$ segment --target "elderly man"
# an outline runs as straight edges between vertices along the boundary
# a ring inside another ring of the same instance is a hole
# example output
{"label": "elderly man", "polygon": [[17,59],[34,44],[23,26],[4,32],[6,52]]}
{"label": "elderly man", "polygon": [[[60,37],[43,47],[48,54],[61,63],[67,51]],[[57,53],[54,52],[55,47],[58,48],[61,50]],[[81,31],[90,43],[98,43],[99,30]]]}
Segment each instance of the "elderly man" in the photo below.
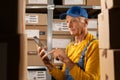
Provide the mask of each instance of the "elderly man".
{"label": "elderly man", "polygon": [[47,56],[44,52],[42,47],[41,49],[40,46],[38,49],[40,56],[42,59],[44,63],[47,67],[49,71],[50,74],[57,80],[100,80],[99,62],[99,54],[98,41],[92,34],[87,31],[88,20],[88,16],[87,11],[83,8],[79,6],[73,6],[69,8],[66,13],[61,14],[60,17],[62,19],[66,18],[67,25],[69,29],[70,34],[74,37],[74,41],[69,43],[66,47],[66,49],[65,51],[61,49],[53,49],[51,52],[54,58],[57,58],[63,62],[62,70],[60,70],[53,65],[55,64],[50,63],[50,62]]}

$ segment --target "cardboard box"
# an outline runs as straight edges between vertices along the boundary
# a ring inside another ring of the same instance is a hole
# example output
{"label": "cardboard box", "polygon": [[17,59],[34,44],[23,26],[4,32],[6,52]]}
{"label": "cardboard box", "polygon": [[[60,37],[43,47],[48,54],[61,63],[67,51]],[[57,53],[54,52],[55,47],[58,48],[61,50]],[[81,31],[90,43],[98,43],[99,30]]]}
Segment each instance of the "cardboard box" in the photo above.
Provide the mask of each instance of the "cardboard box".
{"label": "cardboard box", "polygon": [[38,5],[36,4],[43,5],[47,5],[47,0],[26,0],[26,4],[31,4]]}
{"label": "cardboard box", "polygon": [[52,31],[53,35],[66,35],[70,36],[70,32],[68,31],[53,31],[53,33]]}
{"label": "cardboard box", "polygon": [[58,19],[54,19],[53,21],[53,25],[52,29],[53,27],[52,31],[53,30],[52,34],[55,35],[61,35],[70,36],[70,34],[69,30],[67,26],[67,24],[65,20]]}
{"label": "cardboard box", "polygon": [[102,12],[98,14],[98,30],[99,28],[99,27],[103,26],[103,21],[104,23],[103,19],[104,21],[104,16],[103,12]]}
{"label": "cardboard box", "polygon": [[[18,33],[20,34],[24,34],[25,28],[25,18],[26,4],[26,0],[21,0],[19,1],[18,2]],[[12,12],[14,12],[13,10]],[[16,10],[16,12],[17,12],[17,11]],[[11,16],[11,15],[10,14],[10,16]],[[12,17],[13,17],[13,16],[12,15]],[[9,20],[8,19],[8,21],[9,21]],[[7,22],[6,21],[6,23],[7,23]],[[14,24],[14,23],[13,22],[13,24]],[[7,29],[8,29],[8,28],[7,27]]]}
{"label": "cardboard box", "polygon": [[[28,57],[27,58],[28,62],[28,66],[40,66],[44,65],[44,64],[41,59],[39,55],[38,56],[37,45],[33,39],[28,39],[27,42],[27,48],[28,46],[27,51]],[[41,41],[45,46],[47,43],[47,41],[43,39],[41,39]]]}
{"label": "cardboard box", "polygon": [[98,26],[98,33],[99,31],[98,35],[99,33],[98,39],[99,37],[99,48],[114,49],[120,49],[120,43],[119,45],[120,37],[119,39],[118,34],[120,34],[120,30],[119,32],[120,26],[119,28],[120,24],[120,21],[119,23],[120,19],[120,18],[118,18],[120,13],[120,9],[114,8],[112,9],[111,9],[103,11],[103,15],[99,16],[101,15],[98,15],[98,21],[99,19],[98,24],[99,28]]}
{"label": "cardboard box", "polygon": [[70,39],[54,39],[56,38],[52,39],[52,47],[55,48],[66,48],[67,45],[70,41]]}
{"label": "cardboard box", "polygon": [[55,19],[53,21],[53,25],[52,30],[55,31],[69,31],[68,26],[67,28],[67,24],[65,20]]}
{"label": "cardboard box", "polygon": [[[105,31],[103,27],[105,26],[104,23],[104,17],[103,13],[99,13],[98,16],[98,36],[99,34],[98,39],[101,40],[103,41],[101,41],[99,42],[99,46],[101,49],[102,47],[100,47],[102,45],[103,46],[102,44],[104,41],[102,39],[102,35],[105,34]],[[108,33],[107,32],[107,34],[108,34]]]}
{"label": "cardboard box", "polygon": [[86,0],[61,0],[63,1],[63,5],[85,5],[86,4]]}
{"label": "cardboard box", "polygon": [[[1,25],[0,30],[0,35],[8,35],[12,34],[10,35],[17,34],[24,34],[25,20],[24,21],[25,17],[25,12],[26,8],[25,4],[25,0],[16,0],[14,1],[3,1],[1,5],[1,11],[0,16],[1,14],[0,18],[1,16],[0,27]],[[7,4],[5,3],[7,2]]]}
{"label": "cardboard box", "polygon": [[[28,46],[27,51],[28,55],[38,55],[37,49],[37,45],[33,39],[28,39],[27,42],[27,48]],[[47,40],[41,39],[41,42],[45,45],[47,45]]]}
{"label": "cardboard box", "polygon": [[33,38],[33,36],[36,36],[40,38],[41,39],[47,39],[47,26],[26,26],[26,31],[28,38]]}
{"label": "cardboard box", "polygon": [[47,14],[43,14],[33,13],[26,13],[25,20],[26,25],[47,25]]}
{"label": "cardboard box", "polygon": [[92,6],[90,5],[95,6],[100,6],[100,0],[87,0],[86,4],[87,2],[87,5],[89,5]]}
{"label": "cardboard box", "polygon": [[42,60],[39,55],[28,55],[27,62],[28,60],[28,64],[26,65],[31,66],[44,66],[44,64]]}
{"label": "cardboard box", "polygon": [[[55,31],[57,35],[57,31],[59,34],[60,32],[65,33],[63,32],[68,33],[69,33],[69,27],[68,29],[67,24],[65,20],[55,19],[53,21],[53,30],[55,34]],[[98,25],[98,23],[97,19],[89,19],[88,22],[88,27],[87,25],[88,29],[97,29]]]}
{"label": "cardboard box", "polygon": [[97,29],[98,27],[98,20],[96,19],[88,19],[88,24],[87,28],[90,29]]}
{"label": "cardboard box", "polygon": [[98,31],[96,30],[89,30],[87,31],[94,35],[97,40],[98,37]]}
{"label": "cardboard box", "polygon": [[27,39],[25,34],[16,34],[12,35],[1,35],[0,40],[0,65],[1,63],[0,68],[0,73],[1,75],[0,80],[8,79],[13,80],[27,80],[27,41],[26,41]]}
{"label": "cardboard box", "polygon": [[107,6],[108,9],[115,8],[120,8],[120,1],[118,0],[108,0],[110,1],[106,0]]}
{"label": "cardboard box", "polygon": [[120,1],[118,0],[101,0],[101,10],[104,11],[106,9],[116,8],[120,8]]}
{"label": "cardboard box", "polygon": [[61,35],[63,36],[59,35],[56,35],[58,36],[53,36],[52,41],[52,48],[66,48],[67,45],[70,41],[71,43],[71,37],[69,36]]}
{"label": "cardboard box", "polygon": [[106,2],[106,0],[101,0],[101,11],[103,11],[107,9]]}
{"label": "cardboard box", "polygon": [[28,63],[27,58],[27,35],[25,34],[21,34],[20,37],[20,56],[19,61],[20,59],[19,66],[19,80],[24,80],[28,79],[27,74],[28,76],[27,69],[27,61]]}
{"label": "cardboard box", "polygon": [[38,66],[40,67],[36,66],[31,66],[33,67],[29,66],[28,69],[28,80],[47,80],[47,71],[45,67],[44,67]]}
{"label": "cardboard box", "polygon": [[37,49],[37,45],[33,39],[29,39],[28,38],[27,43],[28,49],[27,47],[28,54],[33,54],[33,52],[35,56],[36,55],[38,54]]}
{"label": "cardboard box", "polygon": [[120,57],[120,49],[118,50],[112,50],[100,49],[100,55],[99,53],[100,57],[100,73],[101,77],[100,75],[100,80],[120,80],[119,73],[120,75],[120,67],[119,69],[120,63],[119,59]]}

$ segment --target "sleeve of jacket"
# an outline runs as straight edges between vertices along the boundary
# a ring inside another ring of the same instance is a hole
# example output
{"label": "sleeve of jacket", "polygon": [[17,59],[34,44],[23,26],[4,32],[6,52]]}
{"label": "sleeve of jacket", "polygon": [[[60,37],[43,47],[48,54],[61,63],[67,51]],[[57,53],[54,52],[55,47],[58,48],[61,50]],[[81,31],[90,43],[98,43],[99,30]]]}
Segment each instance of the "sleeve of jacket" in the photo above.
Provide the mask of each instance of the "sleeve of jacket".
{"label": "sleeve of jacket", "polygon": [[[56,67],[56,66],[53,67],[51,71],[48,72],[57,80],[65,80],[65,71],[64,73],[66,66],[63,62],[62,70],[61,70],[57,68]],[[67,51],[69,46],[70,46],[70,44],[66,47],[66,51]]]}
{"label": "sleeve of jacket", "polygon": [[57,80],[65,80],[65,74],[62,68],[62,70],[58,69],[55,65],[50,72],[49,70],[49,73]]}

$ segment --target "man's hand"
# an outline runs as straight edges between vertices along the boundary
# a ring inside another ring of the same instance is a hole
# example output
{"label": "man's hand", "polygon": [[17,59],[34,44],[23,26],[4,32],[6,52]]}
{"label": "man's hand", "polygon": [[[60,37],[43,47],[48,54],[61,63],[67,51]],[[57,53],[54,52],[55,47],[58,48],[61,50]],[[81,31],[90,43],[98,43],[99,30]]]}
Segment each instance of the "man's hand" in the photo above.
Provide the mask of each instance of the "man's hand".
{"label": "man's hand", "polygon": [[50,61],[47,55],[51,54],[46,51],[45,50],[47,49],[43,49],[39,47],[38,48],[38,53],[46,67],[48,67],[49,70],[51,70],[53,66]]}
{"label": "man's hand", "polygon": [[74,65],[74,63],[70,60],[66,54],[65,50],[58,48],[60,49],[54,49],[53,53],[52,53],[54,58],[58,58],[60,60],[64,63],[65,63],[68,68],[71,69]]}

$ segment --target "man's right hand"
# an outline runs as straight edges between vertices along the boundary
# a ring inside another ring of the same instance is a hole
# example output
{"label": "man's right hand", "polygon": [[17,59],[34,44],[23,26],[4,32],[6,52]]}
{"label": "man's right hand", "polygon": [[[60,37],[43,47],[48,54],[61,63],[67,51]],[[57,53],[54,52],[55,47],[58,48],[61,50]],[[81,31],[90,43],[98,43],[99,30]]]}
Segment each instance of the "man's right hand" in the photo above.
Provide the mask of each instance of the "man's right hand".
{"label": "man's right hand", "polygon": [[45,54],[45,49],[43,49],[39,47],[38,48],[38,53],[45,65],[46,65],[50,64],[50,61],[46,53]]}
{"label": "man's right hand", "polygon": [[48,57],[48,55],[51,53],[47,53],[46,55],[45,50],[47,49],[43,48],[45,49],[38,47],[38,53],[46,67],[50,70],[51,70],[53,66],[50,61]]}

